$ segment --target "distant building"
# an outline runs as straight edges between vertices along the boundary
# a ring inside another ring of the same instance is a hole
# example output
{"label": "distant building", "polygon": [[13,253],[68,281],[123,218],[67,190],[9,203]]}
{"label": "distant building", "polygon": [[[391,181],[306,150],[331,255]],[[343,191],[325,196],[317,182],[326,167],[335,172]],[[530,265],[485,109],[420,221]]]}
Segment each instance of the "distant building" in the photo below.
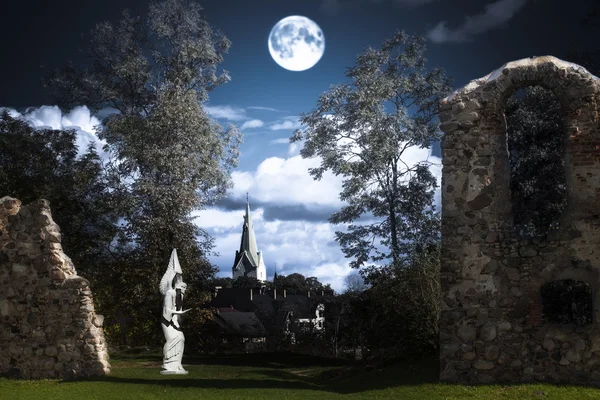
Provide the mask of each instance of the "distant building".
{"label": "distant building", "polygon": [[247,197],[246,212],[244,218],[240,248],[236,253],[232,269],[232,277],[234,280],[242,276],[253,277],[264,282],[267,278],[265,265],[262,253],[258,251],[255,234],[253,228],[248,196]]}
{"label": "distant building", "polygon": [[290,343],[294,345],[296,335],[305,333],[322,331],[324,326],[324,306],[325,300],[324,293],[317,295],[309,292],[305,295],[287,295],[286,290],[281,290],[261,288],[223,288],[217,287],[214,292],[212,300],[204,305],[207,307],[214,308],[216,321],[224,330],[225,334],[230,337],[235,336],[242,338],[246,341],[262,341],[269,336],[281,336],[289,338]]}

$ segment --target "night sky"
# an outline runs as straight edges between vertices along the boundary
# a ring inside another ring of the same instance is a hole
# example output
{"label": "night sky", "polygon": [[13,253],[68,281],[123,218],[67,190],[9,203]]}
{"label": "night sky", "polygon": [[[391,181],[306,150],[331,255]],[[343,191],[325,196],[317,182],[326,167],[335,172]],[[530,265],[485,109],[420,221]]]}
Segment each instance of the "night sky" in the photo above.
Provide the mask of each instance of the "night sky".
{"label": "night sky", "polygon": [[[428,66],[442,66],[454,80],[455,89],[500,67],[506,62],[531,56],[553,55],[564,59],[573,50],[596,50],[599,29],[580,23],[597,0],[333,0],[271,1],[216,0],[201,1],[206,19],[215,28],[221,29],[233,44],[221,67],[230,71],[232,81],[214,90],[205,106],[211,116],[223,124],[236,123],[244,134],[239,167],[233,174],[235,187],[217,207],[199,212],[197,222],[214,236],[220,257],[210,258],[221,270],[221,276],[230,276],[235,251],[239,245],[246,190],[250,193],[259,250],[263,251],[269,278],[276,271],[281,274],[299,272],[332,284],[335,289],[343,289],[343,277],[351,271],[334,238],[335,227],[327,223],[328,216],[342,205],[337,198],[341,184],[341,179],[326,175],[322,182],[313,182],[306,170],[318,164],[318,160],[302,160],[298,154],[299,146],[289,144],[288,139],[297,127],[299,114],[314,109],[319,95],[333,84],[344,83],[346,68],[354,64],[355,57],[369,46],[377,46],[399,30],[428,37]],[[97,22],[117,19],[122,9],[127,7],[136,15],[147,13],[148,2],[127,0],[79,1],[35,1],[5,2],[0,10],[1,60],[0,107],[8,107],[37,126],[67,127],[80,126],[81,144],[93,137],[93,125],[99,122],[85,107],[60,111],[50,103],[39,81],[46,71],[69,62],[82,63],[78,51],[86,42],[90,28]],[[325,35],[325,54],[315,66],[305,71],[289,71],[276,64],[269,54],[267,40],[272,27],[281,19],[291,15],[307,16],[318,24]],[[414,151],[414,159],[428,157],[428,151]],[[440,154],[434,147],[431,161]]]}

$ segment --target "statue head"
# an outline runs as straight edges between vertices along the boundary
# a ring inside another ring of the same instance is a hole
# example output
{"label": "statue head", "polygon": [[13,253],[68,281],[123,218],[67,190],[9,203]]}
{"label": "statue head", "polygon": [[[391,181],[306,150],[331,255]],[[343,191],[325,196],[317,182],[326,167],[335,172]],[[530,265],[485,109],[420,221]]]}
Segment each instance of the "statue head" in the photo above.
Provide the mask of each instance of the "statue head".
{"label": "statue head", "polygon": [[187,288],[187,284],[181,280],[178,280],[175,284],[175,290],[180,289],[182,293],[186,293],[185,292]]}

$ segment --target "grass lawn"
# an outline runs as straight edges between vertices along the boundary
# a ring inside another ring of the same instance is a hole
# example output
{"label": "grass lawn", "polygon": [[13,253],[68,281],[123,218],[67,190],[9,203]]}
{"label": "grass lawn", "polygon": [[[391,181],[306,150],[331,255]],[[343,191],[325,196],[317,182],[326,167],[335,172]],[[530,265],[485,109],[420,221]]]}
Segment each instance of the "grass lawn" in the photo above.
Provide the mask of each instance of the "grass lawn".
{"label": "grass lawn", "polygon": [[235,356],[184,358],[184,364],[190,375],[184,376],[164,376],[159,374],[161,360],[159,355],[127,356],[114,356],[111,360],[113,368],[109,377],[73,381],[51,380],[35,381],[0,379],[0,400],[34,399],[38,400],[55,399],[59,400],[116,399],[122,400],[137,399],[244,399],[262,400],[305,399],[470,399],[600,399],[600,389],[586,387],[546,385],[480,386],[472,387],[437,383],[437,360],[424,361],[417,364],[400,364],[380,370],[367,370],[353,367],[344,362],[300,355],[284,354],[252,354]]}

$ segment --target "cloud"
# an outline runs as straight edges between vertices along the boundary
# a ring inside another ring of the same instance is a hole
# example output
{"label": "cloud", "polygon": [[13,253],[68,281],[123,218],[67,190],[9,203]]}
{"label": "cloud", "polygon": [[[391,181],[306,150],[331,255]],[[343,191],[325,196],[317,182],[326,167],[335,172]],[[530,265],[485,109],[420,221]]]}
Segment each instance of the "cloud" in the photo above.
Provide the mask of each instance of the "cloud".
{"label": "cloud", "polygon": [[[200,211],[195,214],[197,224],[207,230],[215,239],[215,249],[220,255],[209,259],[220,269],[219,276],[230,276],[234,255],[239,246],[246,200],[246,192],[250,192],[250,202],[259,250],[263,252],[269,280],[275,272],[285,275],[296,272],[308,276],[316,276],[321,282],[331,284],[336,291],[343,291],[345,277],[353,271],[335,239],[335,231],[346,229],[343,225],[331,225],[327,219],[344,204],[338,197],[342,187],[342,178],[326,172],[320,181],[313,180],[307,170],[320,165],[320,159],[303,159],[297,153],[304,146],[302,142],[290,143],[287,158],[271,157],[264,160],[253,170],[233,171],[232,176],[234,186],[227,197],[214,208]],[[432,156],[430,150],[413,147],[405,151],[403,159],[409,166],[426,159],[441,164],[439,158]],[[441,165],[432,167],[432,172],[441,184]],[[439,187],[436,193],[436,206],[441,199]],[[370,222],[363,218],[358,223]]]}
{"label": "cloud", "polygon": [[342,187],[342,179],[329,172],[325,173],[322,180],[316,182],[309,174],[307,169],[319,166],[320,161],[316,159],[304,159],[298,156],[288,158],[270,157],[261,162],[255,171],[233,171],[232,176],[234,187],[231,192],[233,196],[244,197],[246,192],[250,192],[258,200],[266,203],[294,205],[301,204],[309,206],[341,206],[342,204],[338,197]]}
{"label": "cloud", "polygon": [[277,122],[272,124],[269,128],[272,130],[293,130],[301,128],[302,126],[297,116],[288,116]]}
{"label": "cloud", "polygon": [[477,35],[499,27],[507,22],[523,7],[527,0],[498,0],[485,6],[485,11],[479,14],[472,16],[466,16],[465,20],[462,25],[454,29],[447,28],[447,21],[440,21],[434,28],[427,33],[427,37],[432,41],[436,43],[452,42],[456,43],[470,41],[473,37]]}
{"label": "cloud", "polygon": [[240,129],[242,130],[252,128],[258,128],[264,126],[264,122],[258,119],[251,119],[253,120],[246,121],[243,123]]}
{"label": "cloud", "polygon": [[204,110],[212,117],[218,119],[224,119],[234,121],[238,121],[247,119],[246,113],[244,109],[242,108],[225,105],[209,106],[205,105]]}
{"label": "cloud", "polygon": [[103,140],[100,140],[96,134],[96,127],[100,125],[100,121],[97,117],[92,115],[89,109],[85,106],[78,106],[63,115],[58,106],[29,107],[22,113],[12,109],[8,109],[10,115],[14,118],[21,118],[26,121],[32,126],[36,128],[50,128],[55,130],[64,129],[73,129],[77,132],[76,141],[78,148],[78,156],[82,156],[86,152],[90,143],[94,142],[97,151],[100,157],[104,159],[108,158],[108,154],[104,153],[103,146],[107,143]]}
{"label": "cloud", "polygon": [[251,107],[247,107],[247,109],[260,110],[264,111],[281,112],[286,112],[286,111],[273,108],[269,107],[255,106],[249,106]]}
{"label": "cloud", "polygon": [[[294,220],[266,220],[264,208],[252,207],[252,213],[253,223],[259,249],[263,254],[267,268],[268,280],[272,279],[274,273],[288,275],[292,273],[300,273],[306,276],[316,276],[321,282],[331,284],[335,291],[342,291],[344,287],[344,277],[351,272],[348,261],[334,241],[334,233],[337,228],[326,222],[313,222]],[[215,249],[220,255],[209,259],[220,268],[220,276],[231,276],[231,269],[236,251],[239,247],[243,220],[243,208],[235,211],[217,211],[205,210],[198,213],[198,225],[202,227],[215,237]]]}
{"label": "cloud", "polygon": [[289,138],[277,138],[279,139],[274,139],[269,142],[272,144],[288,144],[289,142]]}

